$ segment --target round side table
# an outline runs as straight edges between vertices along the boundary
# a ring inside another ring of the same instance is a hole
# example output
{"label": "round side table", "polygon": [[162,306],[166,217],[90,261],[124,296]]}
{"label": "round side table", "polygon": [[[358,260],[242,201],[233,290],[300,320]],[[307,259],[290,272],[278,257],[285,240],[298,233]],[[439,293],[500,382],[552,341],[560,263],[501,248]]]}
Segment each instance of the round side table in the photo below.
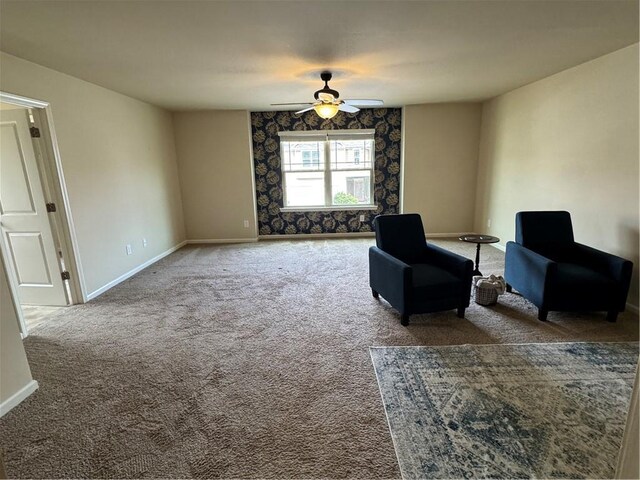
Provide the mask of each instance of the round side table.
{"label": "round side table", "polygon": [[486,235],[463,235],[459,237],[459,240],[469,243],[476,243],[477,245],[476,251],[475,266],[473,273],[474,276],[478,275],[482,275],[479,269],[480,250],[481,244],[485,244],[496,243],[501,240],[497,237]]}

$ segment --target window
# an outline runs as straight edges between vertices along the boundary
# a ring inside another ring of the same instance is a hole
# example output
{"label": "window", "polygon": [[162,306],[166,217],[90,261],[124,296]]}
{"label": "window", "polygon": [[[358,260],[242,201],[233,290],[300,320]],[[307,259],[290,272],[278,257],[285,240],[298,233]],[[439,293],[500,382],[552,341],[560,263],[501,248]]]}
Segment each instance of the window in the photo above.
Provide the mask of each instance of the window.
{"label": "window", "polygon": [[373,206],[374,159],[375,155],[374,130],[334,130],[326,131],[280,132],[281,160],[283,176],[284,207],[326,207]]}
{"label": "window", "polygon": [[369,183],[369,179],[367,177],[355,176],[353,177],[347,177],[346,181],[347,189],[347,194],[351,195],[357,198],[360,203],[364,202],[367,199]]}
{"label": "window", "polygon": [[319,164],[319,150],[302,150],[303,168],[313,167],[317,167]]}

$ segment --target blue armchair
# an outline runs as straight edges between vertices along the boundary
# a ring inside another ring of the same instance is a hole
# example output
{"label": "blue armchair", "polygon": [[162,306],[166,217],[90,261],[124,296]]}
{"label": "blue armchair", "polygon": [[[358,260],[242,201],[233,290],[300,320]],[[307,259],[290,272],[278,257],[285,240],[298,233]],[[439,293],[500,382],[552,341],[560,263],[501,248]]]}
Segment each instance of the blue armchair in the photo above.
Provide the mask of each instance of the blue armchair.
{"label": "blue armchair", "polygon": [[377,246],[369,248],[370,285],[374,299],[382,295],[401,315],[401,323],[405,326],[409,324],[409,315],[455,309],[459,318],[464,318],[465,308],[469,306],[473,265],[471,260],[426,242],[420,214],[403,214],[401,215],[379,215],[374,220]]}
{"label": "blue armchair", "polygon": [[507,242],[505,262],[505,277],[508,292],[514,288],[539,308],[538,319],[545,322],[549,311],[607,311],[607,320],[615,322],[619,311],[624,311],[632,273],[633,264],[629,261],[575,242],[570,214],[565,211],[531,211],[516,213],[516,242]]}

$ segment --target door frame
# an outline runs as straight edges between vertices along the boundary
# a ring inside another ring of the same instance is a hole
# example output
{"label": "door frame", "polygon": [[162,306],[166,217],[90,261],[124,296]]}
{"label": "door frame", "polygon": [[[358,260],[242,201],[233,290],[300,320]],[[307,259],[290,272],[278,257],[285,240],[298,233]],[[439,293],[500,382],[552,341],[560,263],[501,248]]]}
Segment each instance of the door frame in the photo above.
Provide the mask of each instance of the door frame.
{"label": "door frame", "polygon": [[[36,151],[41,155],[41,163],[38,159],[43,193],[47,202],[52,202],[56,204],[56,215],[49,216],[52,231],[62,252],[65,269],[71,274],[68,283],[70,304],[84,303],[88,300],[87,293],[74,224],[71,212],[70,203],[65,181],[60,153],[54,126],[51,106],[49,102],[25,97],[0,91],[0,102],[21,106],[32,110],[35,123],[41,131],[40,139],[35,142]],[[16,295],[17,291],[14,277],[10,279],[12,294]],[[20,312],[21,329],[26,326]],[[26,327],[23,331],[23,337],[26,336]],[[6,252],[2,251],[3,255],[7,259]],[[14,276],[9,271],[9,278]]]}

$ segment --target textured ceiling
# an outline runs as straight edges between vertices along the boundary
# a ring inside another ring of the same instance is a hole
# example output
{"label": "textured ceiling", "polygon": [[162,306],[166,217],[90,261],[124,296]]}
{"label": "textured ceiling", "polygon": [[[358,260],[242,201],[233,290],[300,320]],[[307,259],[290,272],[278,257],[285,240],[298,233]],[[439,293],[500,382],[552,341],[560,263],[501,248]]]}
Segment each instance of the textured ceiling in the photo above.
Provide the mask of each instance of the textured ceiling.
{"label": "textured ceiling", "polygon": [[379,98],[391,106],[429,102],[462,101],[486,99],[634,43],[638,42],[638,1],[615,0],[525,1],[428,1],[418,2],[320,1],[273,2],[221,1],[1,1],[0,6],[0,46],[3,51],[168,109],[271,109],[269,103],[308,101],[320,86],[319,72],[325,68],[337,73],[331,84],[345,98]]}

